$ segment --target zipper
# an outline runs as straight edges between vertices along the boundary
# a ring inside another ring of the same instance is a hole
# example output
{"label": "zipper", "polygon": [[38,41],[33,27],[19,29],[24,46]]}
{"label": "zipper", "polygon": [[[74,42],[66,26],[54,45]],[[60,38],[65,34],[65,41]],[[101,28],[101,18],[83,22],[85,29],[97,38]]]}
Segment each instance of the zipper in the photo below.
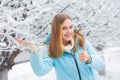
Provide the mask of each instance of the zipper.
{"label": "zipper", "polygon": [[75,57],[75,53],[73,54],[71,54],[74,60],[77,70],[79,78],[79,80],[83,80],[81,78],[80,70],[79,70],[77,62]]}

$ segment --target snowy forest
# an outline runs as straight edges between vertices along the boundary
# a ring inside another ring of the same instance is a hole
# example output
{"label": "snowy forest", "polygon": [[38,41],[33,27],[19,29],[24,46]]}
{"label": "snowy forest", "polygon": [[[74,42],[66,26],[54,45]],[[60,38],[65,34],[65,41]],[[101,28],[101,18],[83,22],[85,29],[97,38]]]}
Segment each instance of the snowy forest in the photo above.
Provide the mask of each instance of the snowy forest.
{"label": "snowy forest", "polygon": [[[117,76],[120,75],[120,67],[119,69],[120,62],[119,64],[120,58],[120,0],[0,0],[0,51],[12,51],[16,49],[16,48],[20,48],[22,51],[26,50],[26,47],[22,47],[14,38],[15,37],[19,38],[23,40],[33,40],[37,43],[40,43],[36,46],[41,47],[40,41],[41,43],[45,37],[50,33],[51,33],[51,23],[52,19],[56,13],[60,13],[62,12],[68,14],[72,19],[74,23],[74,28],[77,29],[82,29],[82,32],[90,42],[95,49],[103,56],[106,64],[104,71],[106,76],[107,76],[106,80],[119,80],[120,78],[120,77]],[[7,43],[6,44],[5,39],[7,39]]]}

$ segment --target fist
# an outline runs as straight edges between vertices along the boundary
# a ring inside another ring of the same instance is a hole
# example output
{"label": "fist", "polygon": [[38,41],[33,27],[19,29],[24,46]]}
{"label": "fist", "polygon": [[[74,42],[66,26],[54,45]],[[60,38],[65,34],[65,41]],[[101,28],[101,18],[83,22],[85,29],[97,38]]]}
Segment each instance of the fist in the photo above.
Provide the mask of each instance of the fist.
{"label": "fist", "polygon": [[85,62],[90,62],[90,55],[87,53],[85,45],[83,47],[83,51],[78,54],[80,61]]}

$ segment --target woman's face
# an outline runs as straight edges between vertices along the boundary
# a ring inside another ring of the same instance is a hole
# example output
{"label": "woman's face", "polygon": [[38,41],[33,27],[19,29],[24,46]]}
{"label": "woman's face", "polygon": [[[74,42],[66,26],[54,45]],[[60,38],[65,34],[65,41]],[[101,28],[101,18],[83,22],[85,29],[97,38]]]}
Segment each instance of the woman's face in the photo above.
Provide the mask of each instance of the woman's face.
{"label": "woman's face", "polygon": [[63,22],[62,27],[63,25],[62,30],[62,36],[63,42],[67,42],[71,40],[74,30],[73,27],[73,22],[69,19],[67,19]]}

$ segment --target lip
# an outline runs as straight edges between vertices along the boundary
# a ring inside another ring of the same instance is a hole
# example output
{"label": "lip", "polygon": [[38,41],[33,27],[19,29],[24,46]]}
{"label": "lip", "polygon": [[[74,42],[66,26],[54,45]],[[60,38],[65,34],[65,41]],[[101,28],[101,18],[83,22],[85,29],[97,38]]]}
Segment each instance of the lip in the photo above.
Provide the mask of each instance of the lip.
{"label": "lip", "polygon": [[65,35],[66,38],[68,38],[72,36],[73,35]]}

